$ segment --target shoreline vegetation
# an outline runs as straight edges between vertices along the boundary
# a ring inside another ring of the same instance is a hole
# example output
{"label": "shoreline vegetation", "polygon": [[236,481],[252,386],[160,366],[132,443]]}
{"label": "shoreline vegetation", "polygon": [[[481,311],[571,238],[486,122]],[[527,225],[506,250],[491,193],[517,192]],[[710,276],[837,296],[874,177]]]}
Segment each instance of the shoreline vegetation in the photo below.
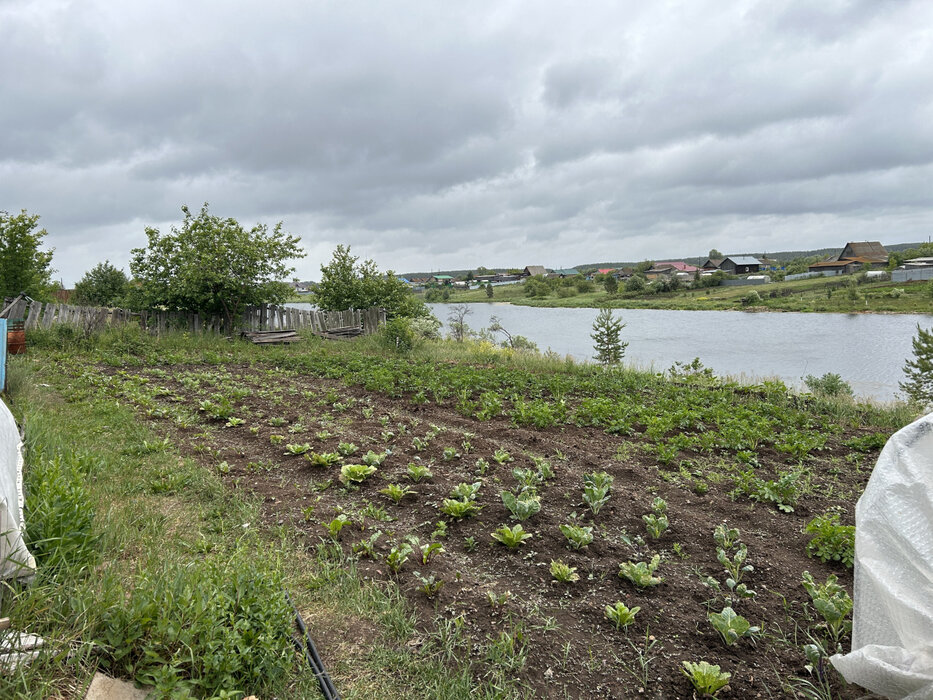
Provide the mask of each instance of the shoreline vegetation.
{"label": "shoreline vegetation", "polygon": [[[556,691],[578,698],[600,689],[633,697],[688,697],[693,691],[684,663],[711,662],[732,675],[730,697],[785,696],[815,683],[842,700],[863,694],[834,673],[825,658],[848,641],[848,622],[821,620],[801,580],[834,581],[852,591],[851,544],[856,503],[886,437],[916,417],[918,408],[903,402],[880,407],[833,391],[797,395],[778,382],[742,385],[719,378],[695,362],[658,374],[499,348],[487,342],[418,341],[405,353],[379,335],[336,344],[309,335],[291,346],[268,347],[178,331],[157,338],[131,328],[91,335],[60,326],[31,333],[29,354],[10,358],[8,400],[25,433],[26,536],[40,566],[35,584],[5,589],[0,609],[18,628],[45,636],[50,653],[0,679],[0,696],[36,698],[81,695],[96,668],[155,687],[159,696],[240,698],[249,694],[294,698],[316,695],[314,676],[291,650],[289,610],[278,591],[289,590],[341,695],[380,698],[530,698]],[[806,675],[814,653],[823,672]]]}
{"label": "shoreline vegetation", "polygon": [[[448,299],[431,299],[448,303],[509,303],[515,305],[550,308],[594,308],[688,310],[694,311],[719,310],[774,312],[933,314],[933,282],[860,282],[856,274],[756,285],[690,289],[654,294],[633,293],[621,291],[611,294],[598,287],[588,292],[561,292],[562,287],[544,296],[529,296],[523,282],[493,287],[493,296],[489,297],[484,288],[467,290],[450,289]],[[426,293],[418,293],[422,299]]]}

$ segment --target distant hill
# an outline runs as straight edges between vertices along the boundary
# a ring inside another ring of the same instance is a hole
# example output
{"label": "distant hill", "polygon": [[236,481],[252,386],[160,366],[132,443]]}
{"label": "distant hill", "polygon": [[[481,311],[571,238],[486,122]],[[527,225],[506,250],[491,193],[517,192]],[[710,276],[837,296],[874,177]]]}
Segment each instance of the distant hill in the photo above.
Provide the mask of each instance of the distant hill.
{"label": "distant hill", "polygon": [[[806,250],[767,252],[752,252],[730,253],[725,255],[730,256],[748,255],[758,257],[766,257],[773,260],[789,261],[801,257],[809,257],[814,256],[825,257],[838,254],[842,250],[842,246],[837,247]],[[613,268],[634,267],[643,260],[634,261],[598,262],[573,265],[567,267],[586,272],[601,268]],[[428,277],[434,275],[449,275],[455,277],[466,275],[469,271],[476,272],[476,270],[450,270],[422,272],[399,273],[400,277]],[[670,255],[656,260],[684,261],[689,264],[700,266],[706,261],[707,257],[685,256]],[[922,243],[911,243],[884,244],[885,249],[890,252],[895,252],[917,247]],[[507,272],[509,268],[487,268],[491,272]]]}

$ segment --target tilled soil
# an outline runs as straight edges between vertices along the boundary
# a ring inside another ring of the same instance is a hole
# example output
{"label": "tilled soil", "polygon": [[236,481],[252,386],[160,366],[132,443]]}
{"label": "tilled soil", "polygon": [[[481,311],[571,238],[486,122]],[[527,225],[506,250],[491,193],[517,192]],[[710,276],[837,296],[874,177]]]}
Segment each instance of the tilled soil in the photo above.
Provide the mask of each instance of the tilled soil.
{"label": "tilled soil", "polygon": [[[280,388],[270,387],[248,367],[226,367],[250,393],[237,401],[234,413],[245,423],[227,428],[221,419],[181,429],[167,419],[153,419],[195,458],[222,471],[225,481],[263,496],[263,519],[305,532],[311,545],[332,539],[325,526],[341,511],[353,521],[337,537],[348,556],[356,543],[381,530],[373,558],[360,557],[360,575],[396,582],[417,612],[421,632],[408,646],[426,645],[439,623],[461,629],[456,657],[471,661],[478,676],[495,670],[514,677],[541,697],[690,698],[694,691],[681,671],[681,662],[706,660],[733,674],[726,698],[791,697],[787,684],[794,677],[810,679],[801,645],[823,634],[800,579],[806,569],[821,581],[833,572],[851,592],[851,570],[807,558],[804,526],[815,515],[837,507],[845,524],[852,524],[855,499],[864,487],[876,454],[844,460],[852,452],[840,442],[851,434],[832,438],[817,460],[809,461],[810,486],[790,514],[730,493],[734,484],[712,465],[726,458],[681,453],[689,468],[702,470],[710,488],[703,494],[690,489],[690,479],[660,468],[643,446],[648,440],[640,435],[622,437],[575,426],[538,430],[514,427],[504,417],[485,422],[461,416],[448,405],[416,404],[323,379],[293,375]],[[532,456],[549,460],[555,476],[540,487],[542,510],[521,524],[533,537],[513,551],[491,540],[495,528],[514,524],[499,492],[517,488],[513,468],[535,468]],[[744,580],[757,596],[733,601],[703,585],[701,575],[725,581],[711,533],[720,522],[739,529],[754,569]],[[303,456],[286,454],[286,444],[310,443],[312,452],[336,452],[339,443],[355,443],[360,451],[344,460],[356,464],[368,450],[391,452],[376,474],[357,488],[347,489],[339,481],[340,466],[314,467]],[[159,404],[196,410],[209,388],[188,388],[178,380],[195,367],[177,367],[150,380],[160,388]],[[729,603],[762,632],[728,647],[706,618]],[[478,516],[457,521],[439,512],[439,505],[457,483],[481,481]],[[396,574],[385,564],[388,550],[409,536],[442,543],[444,550],[423,564],[417,550]],[[618,576],[620,562],[648,560],[660,553],[662,584],[643,591]],[[610,500],[595,517],[582,500],[583,474],[603,470],[615,477]],[[670,528],[656,541],[648,536],[642,519],[658,496],[666,501]],[[558,526],[574,520],[594,527],[594,542],[584,549],[570,550]],[[604,608],[619,601],[642,608],[628,630],[619,630],[605,617]],[[788,468],[787,456],[765,450],[758,454],[762,476]],[[548,571],[553,559],[576,567],[579,581],[559,584]],[[408,485],[414,492],[395,505],[379,492],[389,483]],[[412,462],[431,466],[432,480],[412,485],[405,472]],[[415,573],[445,582],[436,597],[427,598]],[[865,697],[865,691],[834,680],[834,694],[841,698]],[[416,450],[412,441],[439,430],[425,449]],[[497,450],[506,450],[514,461],[499,465],[492,457]],[[445,461],[444,448],[454,448],[458,456]],[[149,369],[127,370],[132,375],[149,376]],[[485,471],[475,466],[479,457],[490,463]],[[316,434],[326,429],[334,436],[321,440]],[[314,630],[318,639],[327,640],[327,630]],[[446,522],[446,534],[437,533],[438,521]]]}

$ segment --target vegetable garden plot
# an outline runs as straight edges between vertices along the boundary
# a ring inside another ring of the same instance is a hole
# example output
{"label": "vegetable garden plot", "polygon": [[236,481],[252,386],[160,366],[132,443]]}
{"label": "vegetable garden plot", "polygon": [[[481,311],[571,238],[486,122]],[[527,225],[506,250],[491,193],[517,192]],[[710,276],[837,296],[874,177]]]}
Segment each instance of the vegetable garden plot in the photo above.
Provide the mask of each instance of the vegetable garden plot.
{"label": "vegetable garden plot", "polygon": [[[792,684],[824,682],[802,645],[820,642],[828,653],[847,638],[846,621],[823,621],[802,581],[807,570],[819,584],[836,574],[844,589],[851,590],[851,572],[843,565],[845,538],[833,545],[834,526],[850,524],[877,447],[872,431],[831,429],[831,419],[794,407],[793,402],[738,390],[658,384],[617,399],[551,379],[468,367],[475,389],[465,392],[452,367],[430,374],[392,375],[394,365],[352,357],[326,372],[341,379],[307,376],[308,369],[235,365],[140,367],[106,375],[77,371],[87,390],[121,394],[164,428],[166,439],[222,473],[230,484],[262,494],[267,522],[296,529],[312,547],[322,541],[359,560],[362,574],[398,584],[418,611],[426,650],[438,619],[459,659],[469,660],[476,674],[513,677],[540,696],[689,697],[693,691],[682,664],[706,661],[731,675],[725,697],[790,696]],[[810,550],[829,559],[808,558],[807,524],[820,515],[828,539]],[[833,681],[837,697],[859,697],[863,693]],[[185,488],[168,473],[153,488]]]}

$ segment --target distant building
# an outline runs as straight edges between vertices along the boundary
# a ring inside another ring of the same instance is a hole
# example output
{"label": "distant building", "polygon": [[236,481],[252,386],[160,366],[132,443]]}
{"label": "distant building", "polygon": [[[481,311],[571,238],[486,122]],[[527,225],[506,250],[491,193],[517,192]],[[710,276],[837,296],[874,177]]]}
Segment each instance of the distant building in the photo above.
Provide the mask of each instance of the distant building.
{"label": "distant building", "polygon": [[523,271],[523,276],[527,277],[540,275],[543,276],[547,274],[547,271],[544,266],[536,265],[526,266]]}
{"label": "distant building", "polygon": [[699,270],[696,266],[690,265],[682,261],[667,261],[655,263],[645,274],[648,279],[656,279],[662,276],[666,276],[670,277],[679,276],[683,279],[691,276]]}
{"label": "distant building", "polygon": [[557,269],[559,270],[554,270],[554,274],[561,278],[571,277],[575,277],[579,275],[579,272],[575,269]]}
{"label": "distant building", "polygon": [[450,286],[453,281],[453,277],[448,275],[434,275],[431,279],[437,284],[444,286]]}
{"label": "distant building", "polygon": [[837,260],[862,258],[874,264],[887,264],[888,258],[888,254],[885,248],[878,241],[865,241],[861,242],[848,242],[837,258]]}
{"label": "distant building", "polygon": [[753,273],[758,273],[762,267],[762,263],[759,259],[752,256],[730,256],[722,259],[707,259],[703,266],[703,270],[721,270],[727,273],[735,275]]}

